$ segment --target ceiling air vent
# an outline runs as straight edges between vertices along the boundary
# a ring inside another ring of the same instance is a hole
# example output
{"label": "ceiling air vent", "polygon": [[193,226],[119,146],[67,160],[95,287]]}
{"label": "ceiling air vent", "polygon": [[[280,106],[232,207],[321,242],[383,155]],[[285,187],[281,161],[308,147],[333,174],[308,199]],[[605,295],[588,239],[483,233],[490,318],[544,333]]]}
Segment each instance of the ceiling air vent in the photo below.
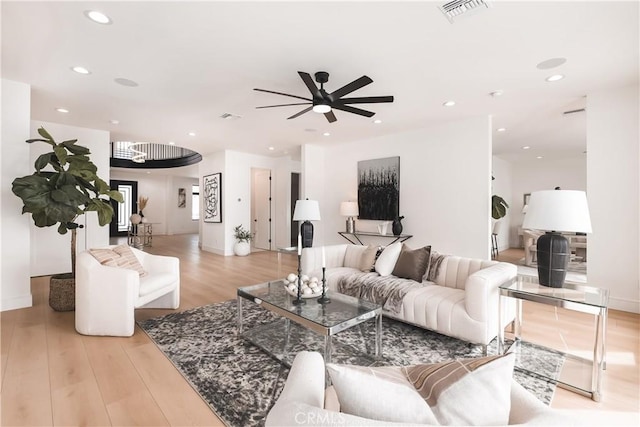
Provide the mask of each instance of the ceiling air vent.
{"label": "ceiling air vent", "polygon": [[489,1],[485,0],[455,0],[446,3],[439,8],[448,20],[452,23],[454,22],[454,18],[457,18],[462,15],[475,10],[476,11],[491,7]]}
{"label": "ceiling air vent", "polygon": [[221,116],[220,114],[220,118],[227,120],[233,120],[241,118],[241,116],[225,112]]}

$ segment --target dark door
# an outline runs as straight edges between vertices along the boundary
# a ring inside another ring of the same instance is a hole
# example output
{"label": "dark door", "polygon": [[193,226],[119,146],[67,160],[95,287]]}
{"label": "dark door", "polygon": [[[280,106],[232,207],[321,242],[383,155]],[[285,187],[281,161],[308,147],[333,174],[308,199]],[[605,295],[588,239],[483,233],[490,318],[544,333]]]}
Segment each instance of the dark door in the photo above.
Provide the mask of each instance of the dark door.
{"label": "dark door", "polygon": [[[300,197],[300,173],[291,173],[291,216],[289,217],[293,218],[295,207],[295,203]],[[291,246],[297,246],[298,242],[299,225],[298,221],[294,221],[292,220],[290,224],[291,232]]]}
{"label": "dark door", "polygon": [[120,191],[123,195],[124,201],[122,204],[115,201],[111,201],[115,214],[110,226],[110,237],[123,236],[127,236],[127,231],[130,224],[130,217],[132,214],[137,212],[137,192],[137,181],[110,180],[110,188]]}

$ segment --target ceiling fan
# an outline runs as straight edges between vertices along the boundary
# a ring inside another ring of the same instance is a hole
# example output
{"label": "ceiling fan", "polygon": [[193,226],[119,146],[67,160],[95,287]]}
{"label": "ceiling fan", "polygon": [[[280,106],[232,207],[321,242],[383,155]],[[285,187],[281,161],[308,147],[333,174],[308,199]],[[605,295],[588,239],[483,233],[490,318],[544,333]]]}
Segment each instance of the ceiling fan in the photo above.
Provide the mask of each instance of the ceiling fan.
{"label": "ceiling fan", "polygon": [[382,96],[362,97],[342,98],[342,97],[363,87],[373,82],[372,79],[365,75],[330,93],[324,89],[324,84],[328,82],[329,73],[324,71],[319,71],[314,74],[316,82],[320,84],[319,88],[317,87],[309,73],[298,71],[298,73],[311,93],[311,98],[307,98],[263,89],[253,88],[257,91],[281,95],[304,100],[308,102],[273,105],[256,107],[257,109],[288,106],[303,105],[310,105],[309,107],[287,118],[293,119],[312,110],[318,113],[323,113],[330,123],[335,122],[337,119],[332,109],[340,110],[367,117],[371,117],[376,113],[351,106],[346,104],[361,104],[393,102],[394,96]]}

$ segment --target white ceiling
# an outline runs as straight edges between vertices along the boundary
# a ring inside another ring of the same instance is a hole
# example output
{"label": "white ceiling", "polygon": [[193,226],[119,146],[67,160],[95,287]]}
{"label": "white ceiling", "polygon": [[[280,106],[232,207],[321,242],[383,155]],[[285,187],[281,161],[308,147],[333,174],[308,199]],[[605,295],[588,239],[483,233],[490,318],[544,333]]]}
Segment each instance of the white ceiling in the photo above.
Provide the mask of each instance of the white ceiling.
{"label": "white ceiling", "polygon": [[[112,139],[166,143],[171,141],[205,155],[225,148],[274,156],[299,152],[302,143],[333,144],[420,128],[435,122],[489,114],[493,115],[494,154],[513,160],[543,156],[576,156],[586,150],[585,113],[565,115],[561,112],[583,107],[588,92],[639,82],[638,1],[492,2],[492,8],[463,17],[452,25],[436,7],[444,2],[63,2],[2,2],[2,77],[32,84],[32,118],[110,131]],[[323,69],[331,74],[325,88],[330,92],[366,74],[375,81],[350,96],[394,95],[395,103],[359,105],[374,112],[384,123],[375,125],[371,119],[336,110],[338,121],[330,125],[322,115],[310,112],[290,121],[285,119],[303,108],[299,106],[257,110],[255,106],[297,102],[293,99],[251,90],[261,88],[308,97],[308,91],[296,71],[313,73]],[[114,21],[111,25],[99,25],[84,17],[85,10],[100,10]],[[557,69],[541,70],[535,67],[539,62],[561,56],[568,61]],[[128,78],[140,84],[137,88],[117,85],[114,78]],[[91,75],[80,75],[69,70],[78,64],[91,70]],[[551,84],[544,79],[558,72],[567,78]],[[223,120],[219,116],[226,112],[243,116],[236,120]],[[441,106],[446,100],[455,100],[458,105],[448,108]],[[488,93],[503,89],[504,95],[496,99]],[[56,111],[57,106],[69,109],[67,115]]]}

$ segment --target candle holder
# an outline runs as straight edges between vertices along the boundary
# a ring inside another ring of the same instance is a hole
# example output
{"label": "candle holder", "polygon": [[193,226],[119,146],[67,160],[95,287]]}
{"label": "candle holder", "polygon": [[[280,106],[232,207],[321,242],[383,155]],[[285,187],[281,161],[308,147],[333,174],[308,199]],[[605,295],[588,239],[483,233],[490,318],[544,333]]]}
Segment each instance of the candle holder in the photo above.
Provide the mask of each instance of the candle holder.
{"label": "candle holder", "polygon": [[322,266],[322,294],[318,301],[319,304],[327,304],[331,302],[330,298],[326,297],[326,274],[325,276],[326,268]]}
{"label": "candle holder", "polygon": [[302,277],[301,270],[301,255],[298,255],[298,273],[297,294],[297,298],[291,302],[295,305],[302,305],[307,304],[305,300],[301,298],[301,294],[302,282],[301,275]]}

